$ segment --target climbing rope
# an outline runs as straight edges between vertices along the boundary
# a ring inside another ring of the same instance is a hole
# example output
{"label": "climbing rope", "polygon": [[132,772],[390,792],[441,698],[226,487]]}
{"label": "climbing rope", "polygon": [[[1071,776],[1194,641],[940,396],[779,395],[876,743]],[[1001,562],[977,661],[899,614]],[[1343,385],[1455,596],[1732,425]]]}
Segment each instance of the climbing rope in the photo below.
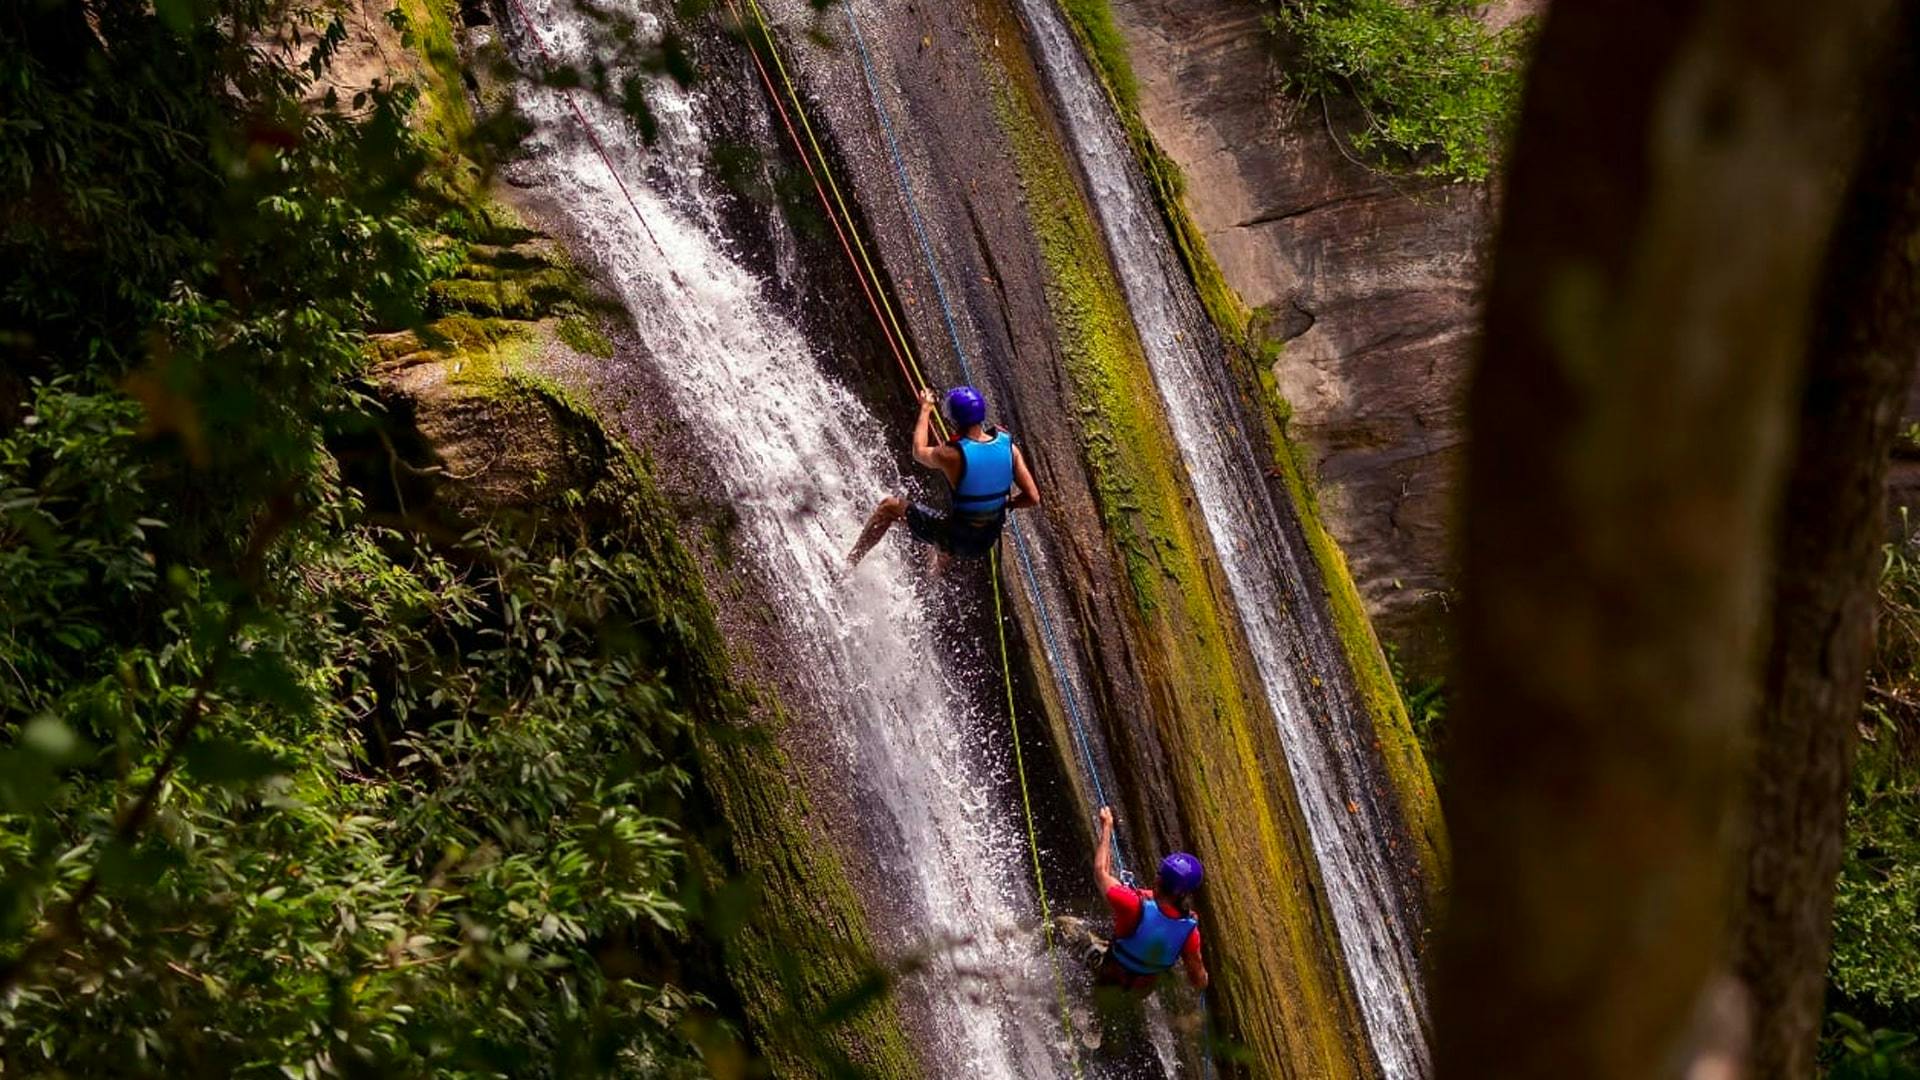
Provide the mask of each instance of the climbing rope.
{"label": "climbing rope", "polygon": [[[1034,600],[1034,607],[1040,622],[1043,647],[1048,656],[1050,666],[1061,683],[1080,754],[1094,791],[1095,801],[1099,806],[1111,805],[1101,782],[1098,768],[1084,726],[1078,714],[1078,705],[1070,684],[1060,672],[1059,651],[1055,641],[1052,622],[1025,544],[1016,524],[1009,522],[1015,539],[1014,548],[1022,571]],[[1133,875],[1127,867],[1117,830],[1111,839],[1114,856],[1114,865],[1123,881],[1133,885]]]}
{"label": "climbing rope", "polygon": [[[783,60],[771,28],[756,0],[745,2],[787,96],[784,103],[768,69],[750,40],[747,50],[804,167],[893,357],[915,393],[928,387],[907,334],[885,288]],[[1044,935],[1074,1076],[1082,1076],[1075,1033],[1061,973],[1020,737],[996,550],[991,560],[996,626],[1017,773]],[[850,4],[846,13],[861,57],[863,76],[886,139],[893,168],[963,376],[973,383],[972,370],[890,117],[881,100],[875,68]],[[1016,551],[1041,624],[1043,645],[1074,728],[1079,754],[1100,805],[1108,803],[1072,684],[1064,675],[1051,620],[1023,534],[1011,523]],[[561,96],[664,264],[670,263],[659,239],[571,88],[559,86]],[[560,66],[521,0],[509,0],[549,70]],[[1124,879],[1131,881],[1117,835],[1112,841],[1116,865]],[[727,4],[744,31],[748,23],[736,0]],[[934,419],[943,439],[950,433],[937,413]],[[670,264],[667,270],[676,284],[686,287]]]}
{"label": "climbing rope", "polygon": [[995,622],[1003,661],[1002,668],[1012,740],[1037,894],[1042,916],[1043,933],[1052,969],[1063,1031],[1069,1047],[1073,1073],[1076,1077],[1081,1075],[1074,1028],[1059,965],[1055,938],[1040,856],[1040,850],[1023,756],[1011,669],[1004,662],[1009,653],[998,571],[998,551],[991,553]]}
{"label": "climbing rope", "polygon": [[[749,41],[747,49],[807,173],[891,352],[915,393],[928,387],[904,329],[857,228],[757,0],[746,0],[747,7],[793,108],[791,115],[758,51]],[[995,617],[1016,767],[1045,941],[1074,1076],[1082,1076],[1075,1031],[1061,973],[1020,737],[1000,581],[998,551],[991,558]],[[872,61],[850,4],[846,13],[861,55],[863,75],[886,137],[892,164],[964,378],[973,383],[972,371],[890,118],[882,104]],[[1015,545],[1042,627],[1044,648],[1073,722],[1079,751],[1100,805],[1108,804],[1071,684],[1063,675],[1050,617],[1022,535],[1013,524]],[[556,88],[676,285],[686,288],[619,169],[569,86]],[[550,72],[561,68],[522,0],[509,1]],[[1118,837],[1113,840],[1116,864],[1129,881]],[[727,3],[743,30],[747,23],[736,0]],[[936,413],[935,420],[943,438],[949,435],[944,421]]]}
{"label": "climbing rope", "polygon": [[939,301],[946,327],[964,377],[972,384],[973,378],[967,356],[928,236],[889,115],[882,106],[873,65],[851,3],[844,8],[861,60],[864,79],[885,137],[894,171],[906,204],[911,222]]}
{"label": "climbing rope", "polygon": [[[788,135],[798,153],[840,245],[856,271],[855,276],[872,312],[881,326],[887,345],[911,387],[917,388],[926,385],[908,339],[903,333],[885,289],[876,289],[879,279],[858,230],[852,228],[852,220],[812,129],[793,84],[780,58],[769,28],[754,3],[754,23],[776,63],[780,76],[815,153],[809,154],[759,52],[749,41],[747,50]],[[749,24],[735,0],[728,0],[728,7],[744,32]],[[833,192],[831,200],[822,182],[822,173]],[[814,168],[817,155],[821,169]]]}
{"label": "climbing rope", "polygon": [[[832,223],[857,277],[862,277],[862,290],[867,292],[882,331],[896,355],[910,358],[902,368],[916,394],[928,385],[912,355],[906,332],[887,298],[865,244],[859,236],[829,162],[822,149],[757,0],[746,0],[746,8],[753,18],[753,26],[772,59],[787,101],[783,101],[756,49],[749,44],[755,64],[797,153],[802,157],[823,209]],[[1040,849],[1021,743],[1006,633],[1002,593],[999,586],[998,553],[992,555],[996,623],[1017,774],[1021,791],[1023,814],[1042,919],[1043,933],[1073,1075],[1082,1076],[1077,1040],[1060,965],[1049,901],[1046,891]],[[916,226],[941,305],[964,374],[971,382],[972,376],[946,294],[926,240],[916,204],[913,209]],[[735,0],[729,0],[729,7],[746,28]],[[948,435],[947,427],[935,414],[943,438]],[[797,131],[787,105],[801,119]],[[1044,606],[1044,597],[1035,590],[1035,601]],[[1071,696],[1072,688],[1062,682],[1062,691]],[[1052,649],[1050,622],[1047,642]],[[893,143],[896,165],[898,143]],[[807,133],[804,143],[798,131]],[[850,245],[846,238],[850,232],[853,238]],[[1058,672],[1057,657],[1052,664]],[[878,305],[872,302],[877,293]]]}

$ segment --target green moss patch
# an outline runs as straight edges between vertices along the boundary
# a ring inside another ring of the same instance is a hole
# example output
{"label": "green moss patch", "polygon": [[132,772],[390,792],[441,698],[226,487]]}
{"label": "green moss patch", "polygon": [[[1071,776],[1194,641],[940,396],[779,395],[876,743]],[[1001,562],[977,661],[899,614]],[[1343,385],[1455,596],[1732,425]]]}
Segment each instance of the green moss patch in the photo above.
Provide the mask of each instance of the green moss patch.
{"label": "green moss patch", "polygon": [[595,321],[584,316],[574,315],[562,320],[557,330],[558,335],[563,342],[582,354],[602,358],[611,358],[614,354],[614,347],[612,342]]}
{"label": "green moss patch", "polygon": [[487,268],[481,277],[462,276],[436,282],[429,289],[430,308],[439,313],[456,312],[512,319],[531,320],[576,304],[580,297],[580,287],[576,278],[564,268],[519,273],[504,273]]}
{"label": "green moss patch", "polygon": [[1127,43],[1114,18],[1108,0],[1064,0],[1062,10],[1105,87],[1158,202],[1180,254],[1214,323],[1236,343],[1245,344],[1251,315],[1246,306],[1227,283],[1198,226],[1185,205],[1185,179],[1174,160],[1155,143],[1140,114],[1138,85],[1130,61]]}
{"label": "green moss patch", "polygon": [[1417,848],[1426,893],[1436,908],[1429,916],[1437,921],[1439,901],[1446,887],[1450,857],[1444,818],[1433,776],[1385,654],[1368,617],[1342,551],[1319,517],[1317,499],[1290,443],[1274,427],[1275,460],[1320,573],[1328,609],[1362,703],[1370,716],[1382,763],[1394,788],[1403,818]]}
{"label": "green moss patch", "polygon": [[1123,108],[1123,115],[1138,115],[1139,85],[1132,68],[1127,42],[1114,19],[1108,0],[1062,0],[1061,8],[1083,43],[1083,47],[1108,87]]}
{"label": "green moss patch", "polygon": [[457,0],[399,0],[397,10],[401,15],[402,42],[425,61],[426,69],[421,88],[421,105],[414,124],[431,146],[445,153],[456,155],[470,137],[475,125],[464,87],[463,64],[454,39],[453,27],[459,16]]}

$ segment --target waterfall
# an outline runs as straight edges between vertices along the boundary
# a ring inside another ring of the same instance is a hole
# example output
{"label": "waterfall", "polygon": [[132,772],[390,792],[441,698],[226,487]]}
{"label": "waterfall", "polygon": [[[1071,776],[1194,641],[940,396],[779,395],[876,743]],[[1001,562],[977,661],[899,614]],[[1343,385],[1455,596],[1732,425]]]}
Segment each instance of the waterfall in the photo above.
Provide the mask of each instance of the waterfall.
{"label": "waterfall", "polygon": [[1163,226],[1160,214],[1104,91],[1052,0],[1019,0],[1082,171],[1216,552],[1228,582],[1266,691],[1325,884],[1341,947],[1381,1071],[1392,1078],[1421,1078],[1430,1072],[1425,1042],[1426,1006],[1415,942],[1387,842],[1399,828],[1372,796],[1371,723],[1363,712],[1336,702],[1328,725],[1310,714],[1298,658],[1316,658],[1320,670],[1337,671],[1327,654],[1340,648],[1289,613],[1316,601],[1302,584],[1303,558],[1268,490],[1231,393],[1223,350]]}
{"label": "waterfall", "polygon": [[[691,433],[687,451],[709,460],[740,520],[735,540],[758,570],[805,669],[806,704],[838,738],[829,753],[861,809],[855,838],[889,880],[891,895],[877,898],[893,917],[871,920],[877,942],[891,958],[925,955],[926,967],[902,985],[903,1005],[926,1026],[923,1054],[931,1071],[957,1077],[1062,1076],[1067,1070],[1049,972],[1038,950],[1023,834],[989,794],[1005,781],[1003,716],[976,714],[946,661],[914,581],[924,573],[885,543],[850,576],[841,569],[841,558],[878,495],[902,488],[884,429],[858,399],[827,374],[817,350],[737,259],[720,225],[719,201],[704,179],[703,94],[654,78],[648,100],[661,124],[658,144],[643,151],[625,116],[588,94],[576,95],[658,242],[657,249],[557,91],[526,87],[520,104],[534,126],[523,167],[553,198],[584,255],[619,292],[667,400],[648,404],[678,417]],[[563,63],[584,64],[592,55],[595,26],[564,0],[524,0],[536,30]],[[522,64],[537,70],[540,52],[521,26],[508,35]]]}

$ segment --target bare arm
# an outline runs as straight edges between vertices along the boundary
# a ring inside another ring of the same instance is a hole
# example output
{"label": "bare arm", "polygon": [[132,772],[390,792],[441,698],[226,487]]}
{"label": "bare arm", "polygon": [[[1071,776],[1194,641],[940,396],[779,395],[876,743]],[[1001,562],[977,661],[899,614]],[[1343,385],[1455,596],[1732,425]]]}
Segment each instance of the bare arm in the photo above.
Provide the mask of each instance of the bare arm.
{"label": "bare arm", "polygon": [[942,448],[932,422],[937,398],[931,389],[923,389],[920,393],[920,410],[914,429],[912,443],[912,457],[915,462],[927,468],[940,469],[941,465],[936,452]]}
{"label": "bare arm", "polygon": [[1199,949],[1191,951],[1183,951],[1183,961],[1190,984],[1197,990],[1205,990],[1209,983],[1209,976]]}
{"label": "bare arm", "polygon": [[1094,854],[1094,870],[1097,884],[1103,893],[1122,883],[1112,873],[1112,854],[1113,814],[1110,807],[1102,807],[1099,812],[1100,828],[1099,837]]}
{"label": "bare arm", "polygon": [[1019,447],[1015,446],[1013,450],[1013,465],[1016,490],[1007,503],[1007,509],[1012,510],[1036,507],[1041,503],[1037,485],[1028,469]]}

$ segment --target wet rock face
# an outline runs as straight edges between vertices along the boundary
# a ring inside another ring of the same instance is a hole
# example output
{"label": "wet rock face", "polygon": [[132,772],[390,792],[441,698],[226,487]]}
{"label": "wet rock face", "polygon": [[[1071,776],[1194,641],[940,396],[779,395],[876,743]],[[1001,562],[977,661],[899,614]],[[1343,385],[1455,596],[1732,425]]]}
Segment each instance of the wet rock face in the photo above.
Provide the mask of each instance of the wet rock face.
{"label": "wet rock face", "polygon": [[1485,189],[1383,176],[1352,161],[1330,133],[1354,131],[1353,117],[1285,95],[1258,6],[1246,0],[1112,0],[1113,13],[1127,35],[1148,128],[1187,175],[1189,205],[1230,285],[1261,315],[1256,327],[1286,345],[1274,368],[1278,384],[1295,411],[1288,431],[1310,451],[1326,521],[1343,548],[1378,629],[1417,673],[1443,670],[1451,501],[1462,454],[1462,400],[1477,321],[1477,294],[1491,218]]}

